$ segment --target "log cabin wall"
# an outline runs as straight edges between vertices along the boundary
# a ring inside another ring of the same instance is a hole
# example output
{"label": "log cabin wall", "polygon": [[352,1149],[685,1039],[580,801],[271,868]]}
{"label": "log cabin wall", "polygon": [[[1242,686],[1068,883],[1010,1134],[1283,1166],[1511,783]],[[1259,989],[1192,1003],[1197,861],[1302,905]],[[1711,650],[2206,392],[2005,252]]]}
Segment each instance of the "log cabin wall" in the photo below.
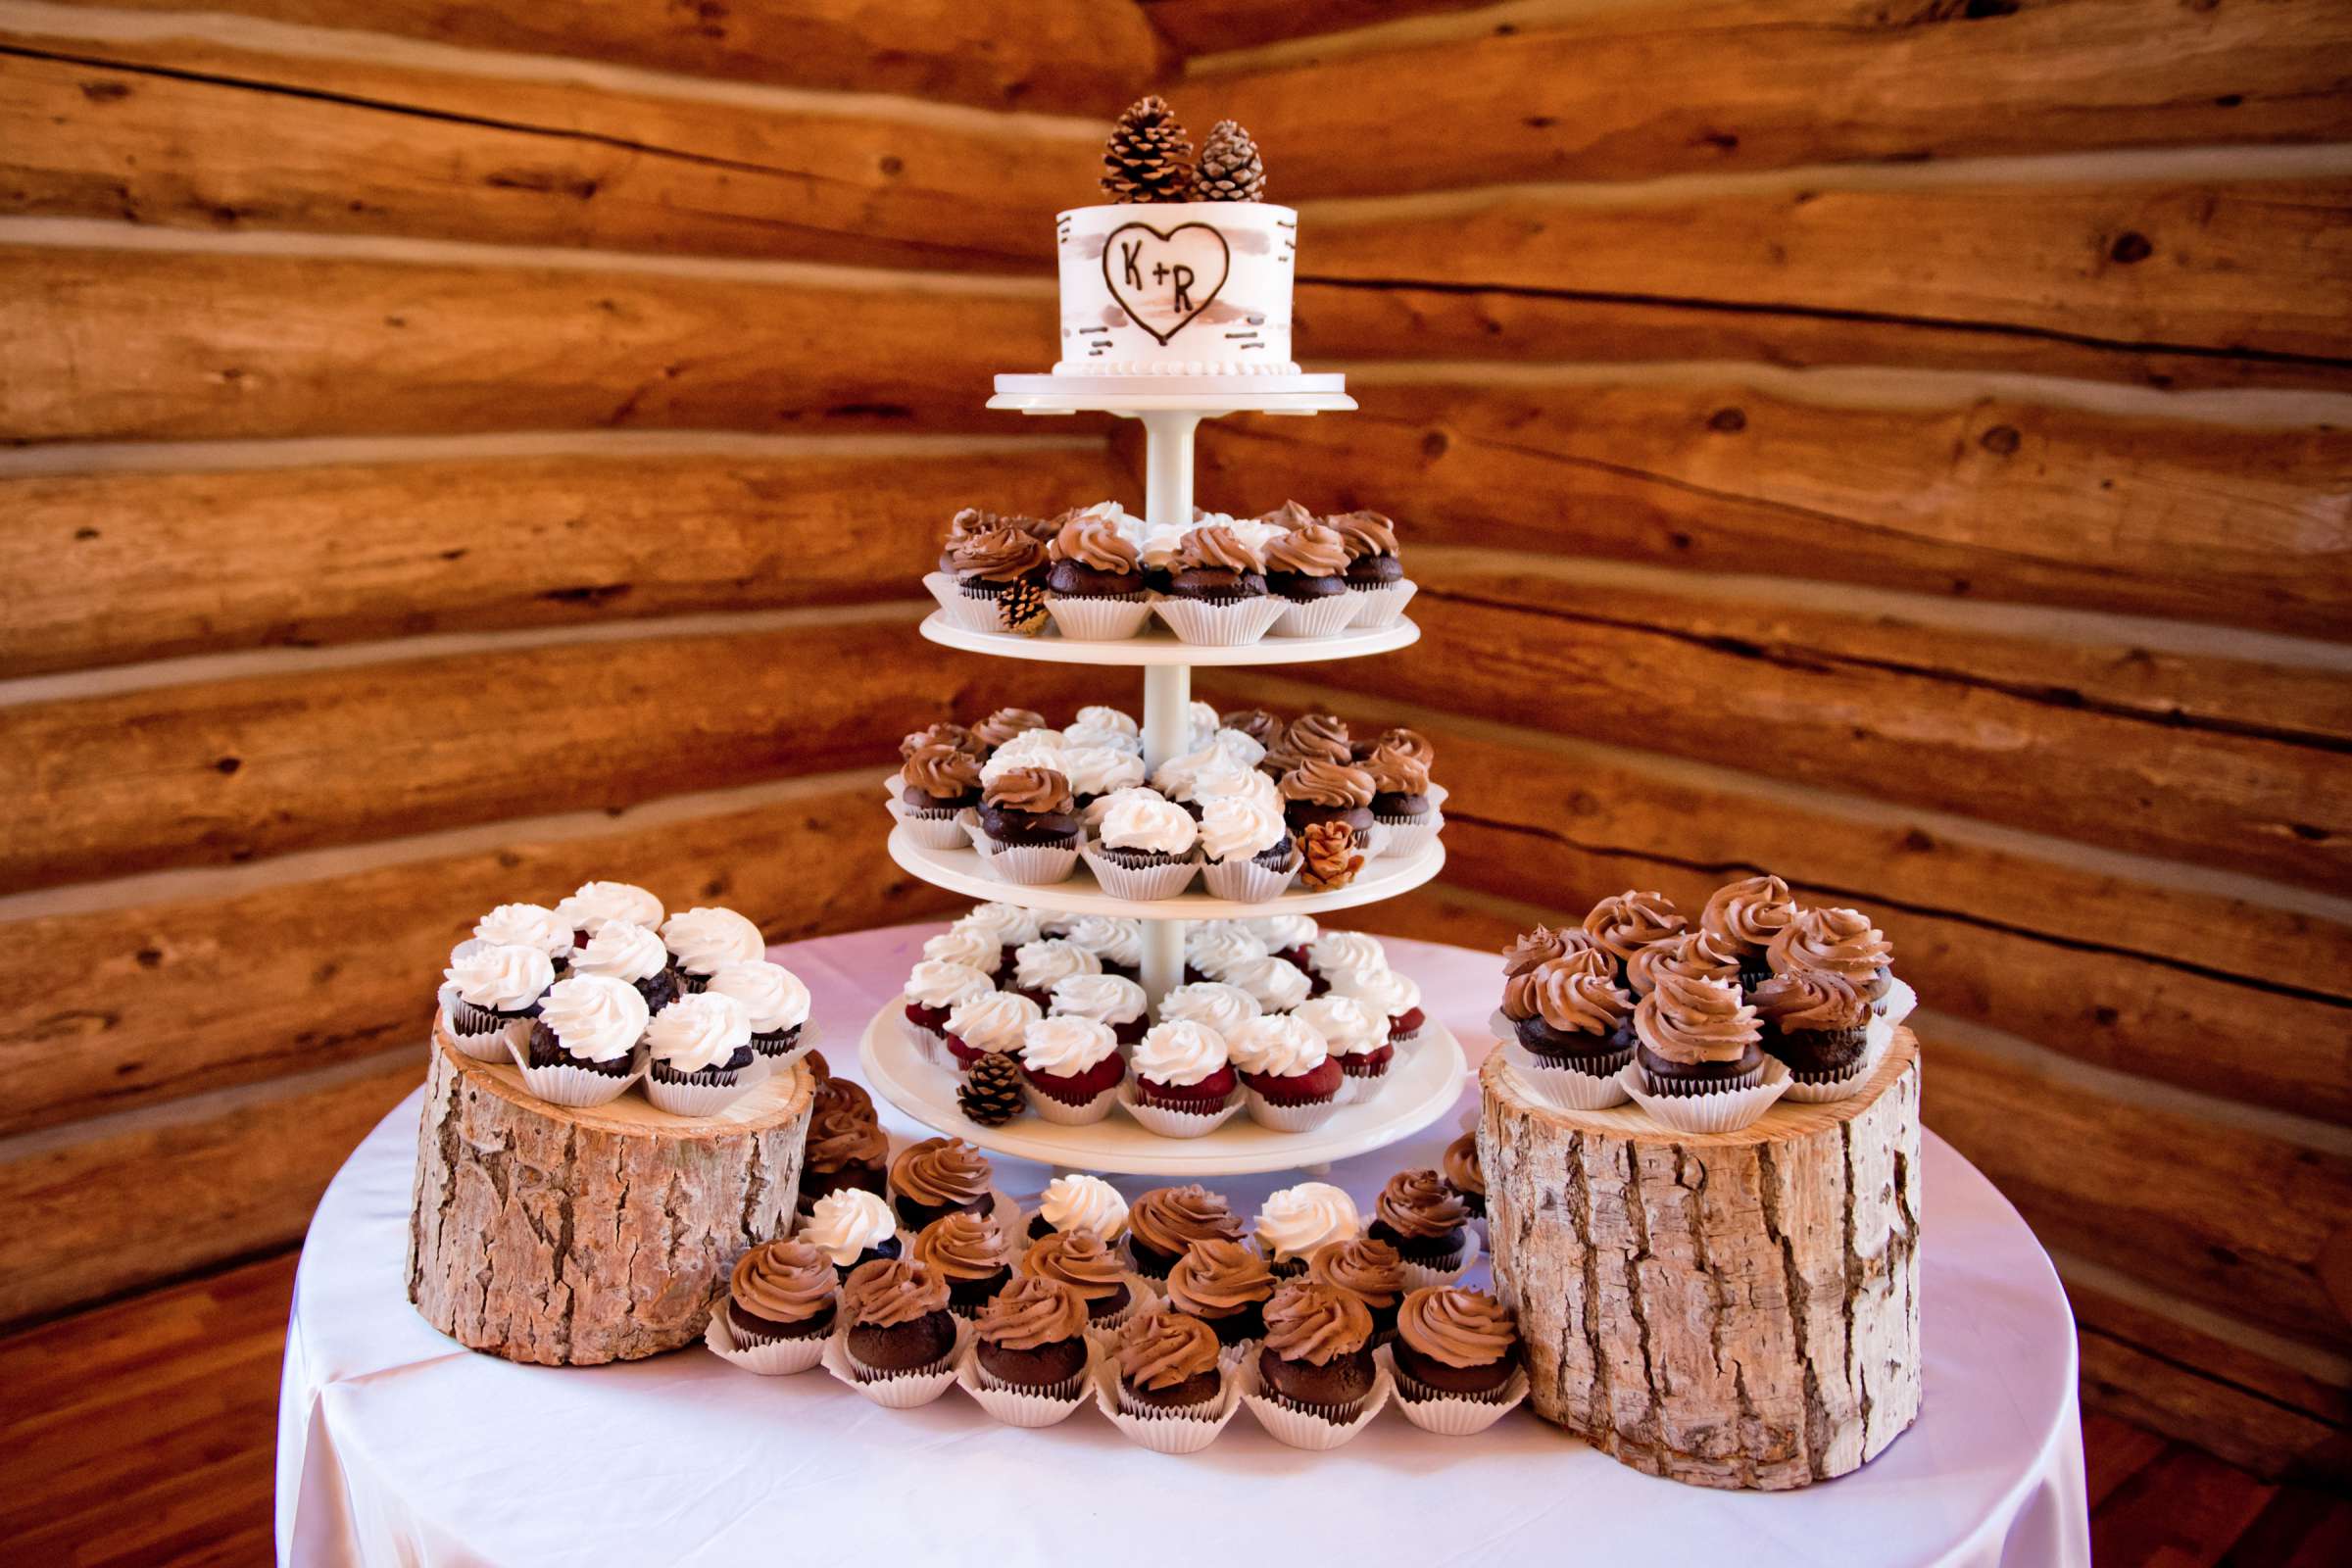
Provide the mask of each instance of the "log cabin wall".
{"label": "log cabin wall", "polygon": [[1023,694],[1048,709],[1105,694],[1078,671],[956,659],[913,638],[912,568],[956,505],[1139,499],[1125,439],[1083,420],[1028,425],[980,409],[988,375],[1052,350],[1051,213],[1088,193],[1108,116],[1158,81],[1194,125],[1243,119],[1306,223],[1300,344],[1354,376],[1363,414],[1206,429],[1205,502],[1380,507],[1406,521],[1427,640],[1410,655],[1217,691],[1426,724],[1456,791],[1447,884],[1366,921],[1483,942],[1633,883],[1688,897],[1756,864],[1882,914],[1929,1003],[1927,1116],[2019,1201],[2076,1294],[2089,1397],[2264,1468],[2341,1467],[2352,1282],[2346,773],[2352,127],[2339,78],[2352,24],[2323,1],[1674,5],[1071,0],[466,5],[390,0],[133,0],[108,8],[0,0],[0,1322],[35,1319],[291,1244],[349,1146],[418,1080],[425,979],[481,907],[608,874],[743,907],[781,939],[941,909],[881,856],[871,770],[906,727]]}

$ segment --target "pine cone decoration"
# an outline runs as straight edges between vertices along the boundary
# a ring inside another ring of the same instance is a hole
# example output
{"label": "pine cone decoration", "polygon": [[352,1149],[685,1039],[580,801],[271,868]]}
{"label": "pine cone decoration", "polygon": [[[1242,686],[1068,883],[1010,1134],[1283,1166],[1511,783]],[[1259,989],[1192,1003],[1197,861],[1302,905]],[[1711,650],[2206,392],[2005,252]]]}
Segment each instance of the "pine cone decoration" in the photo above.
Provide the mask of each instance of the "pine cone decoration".
{"label": "pine cone decoration", "polygon": [[998,597],[999,621],[1004,630],[1020,635],[1033,635],[1042,629],[1048,617],[1045,589],[1036,581],[1021,579],[1009,584]]}
{"label": "pine cone decoration", "polygon": [[965,1116],[982,1127],[995,1127],[1008,1122],[1021,1112],[1025,1105],[1019,1066],[1010,1054],[992,1053],[981,1056],[971,1067],[957,1091],[957,1103]]}
{"label": "pine cone decoration", "polygon": [[1236,121],[1218,121],[1204,142],[1196,172],[1194,201],[1256,202],[1264,199],[1265,181],[1262,161],[1254,141]]}
{"label": "pine cone decoration", "polygon": [[1329,821],[1310,824],[1298,836],[1303,858],[1299,881],[1309,891],[1330,891],[1348,886],[1364,864],[1364,856],[1354,847],[1353,830],[1344,821]]}
{"label": "pine cone decoration", "polygon": [[1193,184],[1192,144],[1167,104],[1155,94],[1139,100],[1120,117],[1106,145],[1102,190],[1116,203],[1175,203],[1190,199]]}

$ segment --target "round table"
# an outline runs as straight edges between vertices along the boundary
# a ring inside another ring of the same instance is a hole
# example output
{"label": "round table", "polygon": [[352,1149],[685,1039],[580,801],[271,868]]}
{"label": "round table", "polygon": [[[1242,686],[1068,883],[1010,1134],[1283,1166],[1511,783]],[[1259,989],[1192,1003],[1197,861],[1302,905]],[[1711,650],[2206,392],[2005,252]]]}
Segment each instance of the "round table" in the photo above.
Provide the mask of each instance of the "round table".
{"label": "round table", "polygon": [[[293,1298],[281,1393],[275,1530],[280,1559],[297,1564],[922,1560],[1007,1562],[1255,1560],[1282,1543],[1362,1566],[1526,1554],[1538,1561],[1624,1562],[1632,1552],[1762,1563],[2087,1564],[2087,1524],[2072,1317],[2049,1261],[2008,1202],[1951,1148],[1928,1133],[1922,1283],[1926,1392],[1923,1417],[1882,1456],[1852,1475],[1792,1494],[1735,1494],[1685,1487],[1631,1471],[1521,1409],[1481,1437],[1444,1440],[1385,1414],[1347,1447],[1314,1454],[1278,1446],[1245,1412],[1200,1455],[1171,1459],[1130,1445],[1090,1409],[1043,1432],[1001,1427],[958,1391],[908,1413],[878,1408],[819,1372],[776,1380],[748,1375],[701,1349],[592,1369],[523,1366],[468,1351],[430,1328],[404,1299],[401,1276],[419,1104],[413,1095],[367,1138],[329,1187],[312,1223]],[[808,982],[834,1070],[854,1075],[856,1031],[898,988],[931,925],[805,942],[773,955]],[[1477,1058],[1498,981],[1491,955],[1396,940],[1390,951]],[[1330,1176],[1365,1205],[1395,1170],[1433,1164],[1473,1105],[1467,1081],[1461,1111],[1403,1144],[1337,1164]],[[1288,1177],[1258,1175],[1215,1183],[1247,1211]],[[1037,1191],[1045,1169],[1000,1160],[1000,1183],[1018,1195]],[[883,1104],[883,1121],[896,1139],[927,1135]]]}

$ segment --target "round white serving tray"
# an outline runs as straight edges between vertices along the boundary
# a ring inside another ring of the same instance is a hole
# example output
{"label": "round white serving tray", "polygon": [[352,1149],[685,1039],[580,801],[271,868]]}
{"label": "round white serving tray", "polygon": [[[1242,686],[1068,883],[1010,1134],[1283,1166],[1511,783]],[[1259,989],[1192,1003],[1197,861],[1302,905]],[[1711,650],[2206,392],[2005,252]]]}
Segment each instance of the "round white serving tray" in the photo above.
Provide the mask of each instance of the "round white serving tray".
{"label": "round white serving tray", "polygon": [[1206,416],[1246,412],[1299,416],[1354,410],[1357,403],[1344,392],[1345,375],[1337,373],[1303,373],[1289,375],[1208,376],[1115,376],[1029,374],[1000,374],[995,378],[996,392],[986,407],[1037,415],[1105,412],[1117,414],[1197,413]]}
{"label": "round white serving tray", "polygon": [[1099,1173],[1196,1178],[1318,1166],[1382,1148],[1413,1135],[1440,1119],[1456,1102],[1468,1078],[1466,1061],[1455,1037],[1433,1019],[1424,1024],[1422,1039],[1400,1053],[1387,1083],[1372,1103],[1343,1106],[1311,1133],[1280,1133],[1257,1126],[1244,1110],[1212,1133],[1192,1140],[1157,1137],[1120,1111],[1092,1126],[1061,1126],[1028,1114],[997,1128],[983,1128],[964,1117],[956,1102],[956,1081],[910,1039],[901,1003],[894,1001],[877,1013],[864,1032],[858,1056],[867,1085],[910,1117],[944,1134],[959,1137],[992,1153],[1040,1161],[1061,1169]]}
{"label": "round white serving tray", "polygon": [[1435,878],[1446,861],[1442,838],[1408,858],[1378,858],[1348,887],[1326,892],[1287,891],[1271,902],[1249,904],[1209,896],[1197,877],[1192,890],[1173,899],[1143,902],[1119,898],[1102,891],[1082,860],[1068,880],[1035,887],[998,880],[974,849],[931,850],[915,844],[903,827],[894,826],[887,844],[896,863],[924,880],[981,901],[999,901],[1026,907],[1154,920],[1204,920],[1320,912],[1379,902],[1401,895]]}
{"label": "round white serving tray", "polygon": [[920,625],[921,636],[937,644],[995,657],[1104,666],[1226,666],[1314,662],[1378,655],[1407,647],[1420,639],[1419,627],[1408,618],[1386,628],[1344,632],[1337,636],[1317,638],[1266,637],[1250,645],[1223,646],[1184,643],[1156,622],[1134,638],[1115,641],[1072,641],[1052,633],[1030,636],[971,630],[955,624],[943,611],[934,611]]}

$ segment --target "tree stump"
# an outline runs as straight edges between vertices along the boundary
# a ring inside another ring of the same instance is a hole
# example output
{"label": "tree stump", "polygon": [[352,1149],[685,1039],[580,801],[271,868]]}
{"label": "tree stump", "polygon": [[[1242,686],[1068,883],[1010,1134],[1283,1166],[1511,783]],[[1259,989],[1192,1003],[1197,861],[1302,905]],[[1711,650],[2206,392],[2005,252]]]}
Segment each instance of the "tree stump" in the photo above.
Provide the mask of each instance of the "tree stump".
{"label": "tree stump", "polygon": [[513,1065],[477,1062],[457,1053],[436,1033],[422,1112],[407,1259],[408,1297],[433,1326],[470,1348],[526,1363],[582,1365],[648,1356],[694,1343],[705,1331],[711,1302],[741,1252],[785,1231],[794,1209],[814,1078],[798,1062],[710,1118],[680,1118],[659,1110],[634,1092],[603,1107],[551,1106],[530,1097]]}
{"label": "tree stump", "polygon": [[1515,1307],[1529,1361],[1532,1408],[1640,1471],[1696,1485],[1780,1491],[1845,1474],[1877,1455],[1917,1417],[1921,1396],[1917,1255],[1921,1212],[1918,1042],[1901,1028],[1863,1091],[1835,1104],[1779,1104],[1754,1125],[1731,1134],[1683,1135],[1660,1127],[1634,1104],[1592,1113],[1554,1110],[1526,1093],[1497,1051],[1483,1066],[1479,1148],[1489,1191],[1489,1224],[1497,1292]]}

